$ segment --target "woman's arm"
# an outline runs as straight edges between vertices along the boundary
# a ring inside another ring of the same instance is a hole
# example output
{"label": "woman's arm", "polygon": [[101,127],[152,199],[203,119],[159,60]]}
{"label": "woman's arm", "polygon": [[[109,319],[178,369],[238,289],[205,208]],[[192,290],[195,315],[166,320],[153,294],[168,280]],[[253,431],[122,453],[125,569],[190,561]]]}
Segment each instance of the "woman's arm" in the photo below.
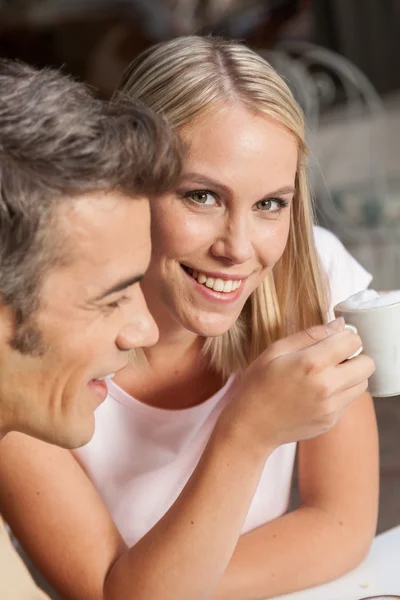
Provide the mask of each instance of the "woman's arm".
{"label": "woman's arm", "polygon": [[0,443],[0,510],[39,569],[65,600],[153,600],[210,598],[231,557],[268,454],[252,451],[248,443],[243,446],[238,437],[234,442],[221,432],[209,444],[195,472],[181,495],[165,516],[130,551],[126,548],[105,506],[89,479],[69,452],[19,434],[10,434]]}
{"label": "woman's arm", "polygon": [[379,487],[378,436],[372,398],[365,393],[347,411],[343,418],[330,432],[299,444],[299,480],[301,499],[300,508],[269,523],[241,537],[228,567],[212,600],[249,600],[262,599],[321,584],[339,576],[356,566],[364,558],[370,547],[376,528]]}
{"label": "woman's arm", "polygon": [[[309,438],[332,427],[348,405],[366,389],[366,381],[373,371],[373,364],[367,357],[361,356],[342,364],[359,346],[361,341],[355,334],[344,331],[340,322],[332,327],[318,327],[276,342],[248,368],[234,389],[232,400],[223,411],[200,460],[183,491],[161,520],[132,549],[126,549],[103,503],[85,474],[68,452],[16,434],[7,436],[0,444],[0,510],[44,574],[66,600],[180,600],[209,600],[225,571],[233,553],[266,460],[276,446],[299,439]],[[273,556],[265,556],[274,565]]]}

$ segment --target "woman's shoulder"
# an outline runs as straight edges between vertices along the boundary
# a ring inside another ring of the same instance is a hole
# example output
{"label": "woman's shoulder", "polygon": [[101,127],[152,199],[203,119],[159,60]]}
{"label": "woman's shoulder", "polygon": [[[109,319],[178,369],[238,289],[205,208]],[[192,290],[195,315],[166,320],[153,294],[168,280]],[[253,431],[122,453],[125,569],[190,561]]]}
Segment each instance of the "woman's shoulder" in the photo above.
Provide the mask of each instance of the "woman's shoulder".
{"label": "woman's shoulder", "polygon": [[[334,260],[337,252],[339,251],[340,255],[344,253],[342,252],[348,253],[340,239],[336,235],[330,231],[320,226],[315,225],[313,229],[314,233],[314,238],[317,249],[322,259],[329,260]],[[340,256],[338,257],[340,260]]]}
{"label": "woman's shoulder", "polygon": [[367,288],[371,282],[372,276],[351,254],[335,234],[319,226],[314,226],[314,237],[317,250],[323,268],[328,278],[330,287],[331,299],[331,308],[336,304],[353,294]]}

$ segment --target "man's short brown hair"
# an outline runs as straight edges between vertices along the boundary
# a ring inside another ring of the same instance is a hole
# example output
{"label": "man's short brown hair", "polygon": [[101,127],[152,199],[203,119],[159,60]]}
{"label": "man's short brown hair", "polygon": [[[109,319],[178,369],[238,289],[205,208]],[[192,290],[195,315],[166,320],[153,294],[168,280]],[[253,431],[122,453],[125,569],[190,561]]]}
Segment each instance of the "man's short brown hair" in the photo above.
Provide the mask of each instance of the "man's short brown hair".
{"label": "man's short brown hair", "polygon": [[129,197],[148,196],[165,193],[176,184],[181,171],[181,147],[179,141],[161,118],[138,102],[126,101],[115,106],[94,98],[85,86],[58,72],[48,69],[40,71],[20,62],[0,60],[0,301],[14,308],[17,324],[22,324],[37,307],[39,283],[47,268],[53,264],[56,256],[52,226],[56,208],[62,202],[72,203],[76,197],[89,192],[116,190]]}

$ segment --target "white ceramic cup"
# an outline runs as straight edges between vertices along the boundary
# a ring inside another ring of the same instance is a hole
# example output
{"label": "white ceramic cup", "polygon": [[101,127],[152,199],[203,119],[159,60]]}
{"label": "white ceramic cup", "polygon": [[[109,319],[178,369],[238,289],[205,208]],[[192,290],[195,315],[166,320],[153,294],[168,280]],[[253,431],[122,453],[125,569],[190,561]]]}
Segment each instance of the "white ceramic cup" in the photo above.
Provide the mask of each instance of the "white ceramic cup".
{"label": "white ceramic cup", "polygon": [[391,305],[372,308],[345,308],[342,303],[335,306],[334,310],[336,317],[342,316],[347,324],[356,328],[362,340],[364,353],[374,360],[376,368],[375,373],[369,378],[369,391],[371,395],[379,397],[387,397],[400,395],[400,302]]}

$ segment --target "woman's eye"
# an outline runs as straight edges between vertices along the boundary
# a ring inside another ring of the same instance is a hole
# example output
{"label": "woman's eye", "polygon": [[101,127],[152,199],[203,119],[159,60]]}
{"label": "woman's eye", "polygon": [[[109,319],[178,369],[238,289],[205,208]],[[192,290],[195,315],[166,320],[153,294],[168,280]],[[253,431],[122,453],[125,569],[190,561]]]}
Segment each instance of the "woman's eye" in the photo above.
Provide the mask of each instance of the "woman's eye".
{"label": "woman's eye", "polygon": [[216,205],[216,199],[215,195],[211,192],[207,190],[197,190],[195,191],[187,192],[184,197],[198,204],[209,206],[213,206]]}
{"label": "woman's eye", "polygon": [[259,210],[272,213],[280,213],[283,208],[287,206],[287,202],[280,198],[272,198],[266,199],[260,201],[256,203],[255,207]]}

